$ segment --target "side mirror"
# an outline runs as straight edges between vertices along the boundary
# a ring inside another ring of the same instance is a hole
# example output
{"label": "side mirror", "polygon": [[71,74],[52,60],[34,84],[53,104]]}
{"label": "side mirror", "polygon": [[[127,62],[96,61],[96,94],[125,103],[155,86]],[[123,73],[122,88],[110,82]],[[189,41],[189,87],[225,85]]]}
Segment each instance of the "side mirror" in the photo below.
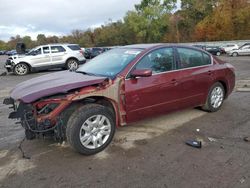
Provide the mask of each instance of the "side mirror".
{"label": "side mirror", "polygon": [[135,78],[138,77],[148,77],[152,76],[152,70],[150,69],[134,69],[131,73],[131,77]]}

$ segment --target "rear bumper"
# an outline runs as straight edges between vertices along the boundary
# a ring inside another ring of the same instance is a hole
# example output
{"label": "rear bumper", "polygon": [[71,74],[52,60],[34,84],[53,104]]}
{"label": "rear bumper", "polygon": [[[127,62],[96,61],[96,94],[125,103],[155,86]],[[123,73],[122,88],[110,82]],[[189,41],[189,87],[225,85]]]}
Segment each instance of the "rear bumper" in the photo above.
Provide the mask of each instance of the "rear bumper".
{"label": "rear bumper", "polygon": [[81,65],[85,63],[86,63],[86,59],[82,60],[77,62]]}

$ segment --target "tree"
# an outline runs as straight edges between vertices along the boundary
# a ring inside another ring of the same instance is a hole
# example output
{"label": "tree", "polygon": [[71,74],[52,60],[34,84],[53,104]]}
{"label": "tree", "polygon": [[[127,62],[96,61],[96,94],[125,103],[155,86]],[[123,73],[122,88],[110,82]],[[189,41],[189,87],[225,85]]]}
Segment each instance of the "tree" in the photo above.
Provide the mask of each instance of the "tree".
{"label": "tree", "polygon": [[142,0],[141,4],[135,5],[136,11],[129,11],[126,16],[125,15],[124,21],[128,28],[128,30],[130,30],[134,33],[135,37],[132,37],[136,40],[133,42],[147,42],[145,43],[154,42],[160,42],[167,31],[168,30],[169,22],[168,23],[169,17],[171,12],[175,6],[176,0],[167,0],[163,1],[157,0]]}
{"label": "tree", "polygon": [[221,0],[218,5],[211,14],[198,23],[195,28],[195,38],[198,40],[223,40],[244,39],[248,39],[250,36],[250,26],[249,22],[250,18],[250,5],[247,0]]}
{"label": "tree", "polygon": [[32,40],[30,36],[25,36],[21,39],[22,41],[22,42],[27,46],[25,47],[29,49],[34,47],[35,45],[35,44]]}
{"label": "tree", "polygon": [[43,34],[38,34],[37,37],[37,45],[43,45],[47,43],[46,36]]}

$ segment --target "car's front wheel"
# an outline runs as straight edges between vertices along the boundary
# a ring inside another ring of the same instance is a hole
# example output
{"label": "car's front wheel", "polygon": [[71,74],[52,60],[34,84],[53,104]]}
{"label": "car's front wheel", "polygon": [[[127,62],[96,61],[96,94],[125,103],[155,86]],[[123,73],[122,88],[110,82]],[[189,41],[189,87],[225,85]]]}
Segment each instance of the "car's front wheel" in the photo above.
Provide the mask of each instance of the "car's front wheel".
{"label": "car's front wheel", "polygon": [[73,113],[68,121],[66,130],[67,140],[72,148],[78,152],[85,155],[89,155],[97,153],[101,151],[107,147],[111,141],[114,135],[115,131],[115,119],[112,114],[110,110],[104,106],[97,104],[88,104],[83,106],[78,109]]}
{"label": "car's front wheel", "polygon": [[71,70],[75,70],[79,67],[78,60],[74,59],[68,59],[66,63],[66,69]]}
{"label": "car's front wheel", "polygon": [[219,56],[221,55],[221,52],[217,52],[216,55]]}
{"label": "car's front wheel", "polygon": [[29,70],[29,66],[27,64],[23,63],[18,63],[20,64],[15,65],[14,69],[14,73],[17,75],[22,75],[20,76],[28,74]]}
{"label": "car's front wheel", "polygon": [[223,103],[225,96],[225,91],[224,87],[221,83],[217,82],[211,87],[207,97],[206,104],[201,108],[204,110],[210,112],[215,112],[219,110]]}

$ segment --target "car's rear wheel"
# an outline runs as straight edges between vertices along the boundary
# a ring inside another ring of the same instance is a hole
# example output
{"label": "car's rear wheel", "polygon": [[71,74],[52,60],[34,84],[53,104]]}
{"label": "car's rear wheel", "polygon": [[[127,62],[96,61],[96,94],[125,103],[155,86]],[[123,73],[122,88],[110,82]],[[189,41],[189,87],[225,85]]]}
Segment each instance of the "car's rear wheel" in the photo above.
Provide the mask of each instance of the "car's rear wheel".
{"label": "car's rear wheel", "polygon": [[211,87],[207,97],[206,104],[201,108],[204,110],[210,112],[214,112],[218,111],[221,107],[223,103],[225,96],[225,91],[224,87],[221,83],[217,82]]}
{"label": "car's rear wheel", "polygon": [[14,73],[17,75],[24,75],[28,74],[29,70],[29,66],[27,64],[23,63],[18,63],[20,64],[15,65],[14,69]]}
{"label": "car's rear wheel", "polygon": [[66,63],[66,68],[69,70],[76,70],[79,66],[78,60],[76,59],[75,59],[71,58],[73,59],[68,59]]}
{"label": "car's rear wheel", "polygon": [[216,55],[219,56],[221,55],[221,52],[217,52]]}
{"label": "car's rear wheel", "polygon": [[111,141],[114,135],[115,131],[115,121],[113,116],[109,109],[101,105],[97,104],[88,104],[83,106],[78,109],[73,113],[68,121],[67,125],[66,132],[67,139],[71,147],[78,152],[85,155],[89,155],[97,153],[101,151],[107,147]]}
{"label": "car's rear wheel", "polygon": [[232,55],[233,57],[237,57],[238,55],[237,51],[236,53],[235,51]]}

